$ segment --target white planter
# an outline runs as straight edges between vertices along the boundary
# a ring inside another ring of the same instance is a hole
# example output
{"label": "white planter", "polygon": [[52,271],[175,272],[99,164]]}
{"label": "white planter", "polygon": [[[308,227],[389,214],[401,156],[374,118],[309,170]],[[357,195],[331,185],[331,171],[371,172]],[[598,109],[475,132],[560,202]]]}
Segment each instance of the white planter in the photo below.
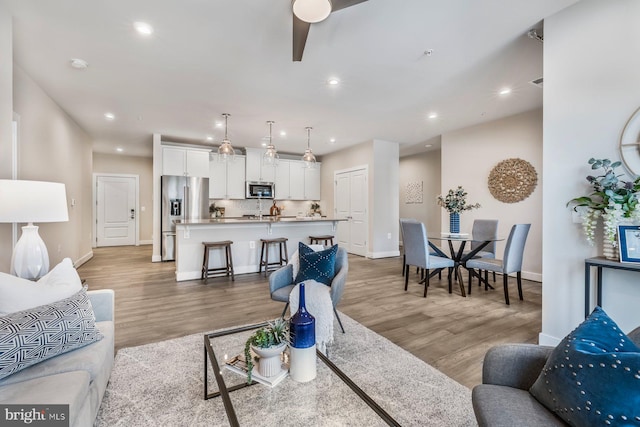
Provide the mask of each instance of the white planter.
{"label": "white planter", "polygon": [[282,371],[282,361],[281,356],[287,345],[286,343],[281,343],[280,345],[267,348],[260,348],[252,346],[253,351],[259,356],[258,369],[258,373],[265,377],[270,377],[276,375]]}

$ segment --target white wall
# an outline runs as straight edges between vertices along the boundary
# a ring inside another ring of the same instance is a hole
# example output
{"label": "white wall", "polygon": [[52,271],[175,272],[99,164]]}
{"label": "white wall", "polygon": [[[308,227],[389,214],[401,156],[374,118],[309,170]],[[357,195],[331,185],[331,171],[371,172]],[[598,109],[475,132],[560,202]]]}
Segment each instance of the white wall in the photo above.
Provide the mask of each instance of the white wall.
{"label": "white wall", "polygon": [[[14,110],[20,117],[19,162],[19,179],[51,181],[64,183],[66,187],[67,201],[69,205],[69,222],[49,223],[35,224],[41,227],[39,231],[48,248],[51,266],[55,265],[65,257],[71,258],[74,263],[81,263],[92,257],[92,152],[91,139],[21,68],[15,65],[13,77],[14,97]],[[10,245],[10,242],[2,241],[0,245]],[[71,206],[71,199],[75,199],[75,206]]]}
{"label": "white wall", "polygon": [[[584,319],[584,259],[598,254],[599,250],[586,245],[580,226],[571,222],[570,210],[565,207],[568,200],[586,193],[588,186],[584,178],[590,170],[586,162],[590,157],[618,159],[617,143],[626,121],[640,104],[640,27],[637,20],[640,15],[640,0],[603,1],[599,0],[585,0],[545,20],[544,65],[544,184],[543,215],[544,219],[543,240],[543,307],[541,343],[555,344]],[[626,332],[640,324],[640,275],[626,272],[605,271],[604,278],[603,307]]]}
{"label": "white wall", "polygon": [[[504,236],[505,240],[497,244],[497,257],[502,258],[507,237],[512,226],[517,223],[531,223],[531,228],[526,242],[522,274],[524,278],[540,281],[542,276],[542,111],[539,109],[451,132],[442,136],[441,195],[462,185],[468,194],[467,199],[468,203],[480,203],[482,207],[461,214],[461,231],[470,233],[474,219],[499,219],[499,236]],[[527,161],[535,168],[538,175],[538,183],[533,193],[523,201],[516,203],[506,203],[496,200],[491,194],[488,187],[488,175],[499,162],[510,158],[519,158]],[[444,209],[440,208],[442,230],[449,230],[449,213]]]}
{"label": "white wall", "polygon": [[[12,63],[9,59],[13,57],[12,42],[12,23],[10,14],[0,4],[0,58],[4,58],[0,61],[0,179],[7,179],[11,178],[12,169],[11,165],[12,161],[12,120],[13,114]],[[9,272],[12,249],[12,225],[2,223],[0,227],[0,259],[0,271]]]}
{"label": "white wall", "polygon": [[[400,218],[411,218],[416,219],[424,223],[429,233],[440,233],[441,229],[441,208],[435,202],[436,198],[441,192],[441,150],[434,150],[401,158],[399,170],[400,192],[400,210],[399,214]],[[422,182],[423,188],[423,203],[406,203],[406,193],[407,183]]]}

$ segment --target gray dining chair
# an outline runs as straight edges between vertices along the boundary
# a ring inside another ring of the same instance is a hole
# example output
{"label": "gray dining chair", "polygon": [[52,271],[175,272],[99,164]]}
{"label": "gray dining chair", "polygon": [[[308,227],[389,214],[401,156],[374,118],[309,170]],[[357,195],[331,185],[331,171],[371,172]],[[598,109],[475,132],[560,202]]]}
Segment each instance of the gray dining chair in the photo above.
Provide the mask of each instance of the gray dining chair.
{"label": "gray dining chair", "polygon": [[[403,225],[402,227],[403,222],[410,222],[419,223],[420,221],[410,218],[400,218],[400,229],[402,241],[403,241],[402,250],[403,261],[402,266],[402,275],[405,276],[406,268],[406,262],[405,247],[404,240]],[[437,256],[437,254],[432,250],[430,250],[430,255]],[[416,273],[420,273],[421,270],[418,266]],[[422,270],[421,279],[425,278],[424,277],[424,272]],[[439,279],[441,279],[441,270],[439,273]]]}
{"label": "gray dining chair", "polygon": [[[509,305],[508,282],[508,275],[512,273],[516,273],[519,299],[523,301],[521,274],[524,250],[527,237],[531,224],[517,224],[512,227],[506,243],[503,260],[488,258],[475,258],[467,261],[465,267],[471,271],[476,269],[501,273],[503,276],[503,283],[505,299],[506,304]],[[469,293],[471,288],[469,280]],[[480,272],[476,273],[480,278]]]}
{"label": "gray dining chair", "polygon": [[[498,220],[477,219],[473,221],[472,232],[472,236],[473,240],[471,241],[470,250],[465,252],[465,254],[475,249],[485,241],[490,239],[497,239],[498,229]],[[473,258],[495,258],[496,254],[496,241],[493,240],[480,251],[475,254]],[[493,281],[496,282],[496,274],[493,270]],[[480,285],[481,281],[479,280],[478,284]]]}
{"label": "gray dining chair", "polygon": [[405,257],[404,261],[405,277],[405,292],[408,289],[409,271],[410,266],[414,266],[425,270],[425,277],[418,283],[424,283],[424,297],[427,297],[427,289],[430,277],[441,272],[445,268],[449,269],[448,279],[450,288],[452,279],[451,270],[454,266],[454,261],[448,258],[430,255],[428,247],[428,240],[425,226],[422,222],[405,221],[401,223]]}

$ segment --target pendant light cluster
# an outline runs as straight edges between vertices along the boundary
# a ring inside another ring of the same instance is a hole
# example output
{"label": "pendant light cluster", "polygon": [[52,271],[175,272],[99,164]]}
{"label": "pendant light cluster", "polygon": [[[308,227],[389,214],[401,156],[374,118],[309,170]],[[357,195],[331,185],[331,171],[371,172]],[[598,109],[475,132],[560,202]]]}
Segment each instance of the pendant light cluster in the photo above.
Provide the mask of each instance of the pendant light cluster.
{"label": "pendant light cluster", "polygon": [[225,120],[225,135],[221,145],[218,149],[218,161],[226,161],[235,159],[235,151],[232,146],[228,138],[227,132],[228,128],[228,117],[231,115],[227,113],[223,113]]}
{"label": "pendant light cluster", "polygon": [[[221,145],[218,148],[217,152],[219,161],[224,162],[235,159],[235,151],[228,137],[228,118],[231,114],[225,113],[221,114],[225,119],[225,135]],[[262,164],[276,167],[279,160],[279,155],[273,143],[272,134],[272,128],[275,121],[268,121],[266,122],[269,126],[269,142],[262,158]],[[317,161],[310,146],[310,131],[314,128],[310,127],[306,127],[307,133],[307,147],[302,157],[302,160],[305,164],[305,168],[314,169]]]}
{"label": "pendant light cluster", "polygon": [[265,152],[262,159],[264,165],[273,166],[277,166],[279,160],[279,156],[275,147],[272,141],[272,127],[275,122],[273,121],[266,121],[269,126],[269,143]]}

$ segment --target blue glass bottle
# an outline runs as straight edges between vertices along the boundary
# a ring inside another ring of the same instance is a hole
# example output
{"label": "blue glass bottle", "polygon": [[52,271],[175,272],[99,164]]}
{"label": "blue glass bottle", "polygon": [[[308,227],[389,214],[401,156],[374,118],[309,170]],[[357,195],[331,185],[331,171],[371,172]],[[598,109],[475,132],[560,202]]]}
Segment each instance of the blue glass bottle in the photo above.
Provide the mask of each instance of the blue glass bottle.
{"label": "blue glass bottle", "polygon": [[292,379],[299,382],[306,382],[316,378],[316,349],[315,326],[315,318],[306,310],[305,299],[305,286],[302,282],[299,286],[299,298],[298,311],[290,318],[290,374]]}

